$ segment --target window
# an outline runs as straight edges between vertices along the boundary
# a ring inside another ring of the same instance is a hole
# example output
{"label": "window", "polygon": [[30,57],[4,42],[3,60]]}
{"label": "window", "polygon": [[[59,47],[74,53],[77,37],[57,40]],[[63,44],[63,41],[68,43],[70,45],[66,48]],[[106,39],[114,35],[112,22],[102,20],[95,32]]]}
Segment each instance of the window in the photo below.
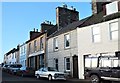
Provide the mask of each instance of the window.
{"label": "window", "polygon": [[37,41],[35,39],[34,44],[34,52],[38,51],[37,50]]}
{"label": "window", "polygon": [[68,34],[67,33],[64,37],[65,44],[65,48],[69,48],[70,46],[70,35]]}
{"label": "window", "polygon": [[100,36],[100,27],[93,27],[92,30],[92,41],[95,42],[100,42],[101,41]]}
{"label": "window", "polygon": [[107,15],[118,12],[118,1],[115,1],[106,5],[106,13]]}
{"label": "window", "polygon": [[55,61],[55,67],[58,71],[58,59],[54,59]]}
{"label": "window", "polygon": [[43,50],[43,37],[41,37],[40,40],[40,50]]}
{"label": "window", "polygon": [[70,70],[70,58],[66,58],[65,61],[66,65],[65,63],[66,67],[66,70]]}
{"label": "window", "polygon": [[30,55],[31,51],[31,43],[29,43],[29,48],[28,52]]}
{"label": "window", "polygon": [[58,49],[58,38],[54,38],[54,51],[57,51]]}
{"label": "window", "polygon": [[110,39],[113,40],[117,40],[118,38],[118,22],[113,22],[111,23],[110,24]]}
{"label": "window", "polygon": [[24,47],[24,54],[25,52],[25,45]]}
{"label": "window", "polygon": [[16,59],[17,53],[15,52],[14,54]]}
{"label": "window", "polygon": [[25,67],[26,65],[26,59],[25,61]]}
{"label": "window", "polygon": [[14,57],[14,52],[12,55],[12,60]]}

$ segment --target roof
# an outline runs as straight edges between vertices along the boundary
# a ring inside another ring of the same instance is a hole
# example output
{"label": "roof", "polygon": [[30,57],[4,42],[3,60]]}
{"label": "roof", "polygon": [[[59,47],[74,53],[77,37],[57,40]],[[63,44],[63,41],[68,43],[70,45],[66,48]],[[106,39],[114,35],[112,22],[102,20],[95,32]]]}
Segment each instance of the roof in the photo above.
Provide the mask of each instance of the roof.
{"label": "roof", "polygon": [[114,13],[115,14],[106,15],[105,16],[104,11],[101,12],[97,14],[92,15],[86,18],[82,19],[79,21],[74,22],[70,24],[65,27],[64,26],[61,30],[57,31],[49,36],[48,35],[48,39],[52,37],[54,37],[67,32],[75,29],[78,27],[80,28],[91,25],[100,23],[114,19],[119,18],[120,18],[120,12]]}
{"label": "roof", "polygon": [[120,18],[120,12],[119,12],[112,14],[108,15],[104,15],[104,12],[103,11],[99,13],[94,15],[90,16],[90,18],[81,25],[78,26],[81,27],[82,27],[91,25],[100,23],[104,22],[118,18]]}
{"label": "roof", "polygon": [[14,48],[5,54],[7,55],[7,56],[12,53],[13,53],[15,52],[20,50],[17,48],[18,49]]}
{"label": "roof", "polygon": [[47,37],[49,38],[54,37],[63,33],[76,29],[78,25],[80,25],[86,21],[86,20],[90,18],[88,17],[79,21],[74,22],[70,24],[65,27],[64,27],[58,31],[57,31],[49,36]]}

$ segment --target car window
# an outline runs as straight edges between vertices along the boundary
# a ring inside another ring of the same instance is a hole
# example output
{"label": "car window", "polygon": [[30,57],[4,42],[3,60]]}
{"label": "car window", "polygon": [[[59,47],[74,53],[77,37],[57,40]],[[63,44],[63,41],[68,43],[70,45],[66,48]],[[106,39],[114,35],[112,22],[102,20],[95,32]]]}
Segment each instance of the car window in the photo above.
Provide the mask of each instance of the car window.
{"label": "car window", "polygon": [[56,68],[52,67],[48,67],[48,71],[58,71]]}

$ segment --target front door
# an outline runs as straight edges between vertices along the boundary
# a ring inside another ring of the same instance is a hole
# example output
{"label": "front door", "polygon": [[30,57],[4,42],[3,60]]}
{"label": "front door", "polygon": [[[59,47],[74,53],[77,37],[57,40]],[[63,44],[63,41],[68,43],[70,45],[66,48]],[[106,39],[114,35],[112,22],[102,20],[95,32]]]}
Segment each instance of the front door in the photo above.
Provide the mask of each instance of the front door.
{"label": "front door", "polygon": [[73,56],[73,78],[78,78],[78,56],[74,55],[76,56]]}

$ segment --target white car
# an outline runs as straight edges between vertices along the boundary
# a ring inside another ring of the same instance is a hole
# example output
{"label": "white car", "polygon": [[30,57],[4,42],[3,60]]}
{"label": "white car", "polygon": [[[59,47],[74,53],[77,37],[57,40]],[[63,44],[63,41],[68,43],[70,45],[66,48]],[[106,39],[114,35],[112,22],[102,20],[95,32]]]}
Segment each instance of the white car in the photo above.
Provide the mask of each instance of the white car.
{"label": "white car", "polygon": [[51,67],[43,67],[39,69],[40,70],[35,71],[35,75],[37,78],[44,77],[49,79],[47,80],[66,80],[65,75],[66,74],[62,72],[58,72],[55,68]]}

